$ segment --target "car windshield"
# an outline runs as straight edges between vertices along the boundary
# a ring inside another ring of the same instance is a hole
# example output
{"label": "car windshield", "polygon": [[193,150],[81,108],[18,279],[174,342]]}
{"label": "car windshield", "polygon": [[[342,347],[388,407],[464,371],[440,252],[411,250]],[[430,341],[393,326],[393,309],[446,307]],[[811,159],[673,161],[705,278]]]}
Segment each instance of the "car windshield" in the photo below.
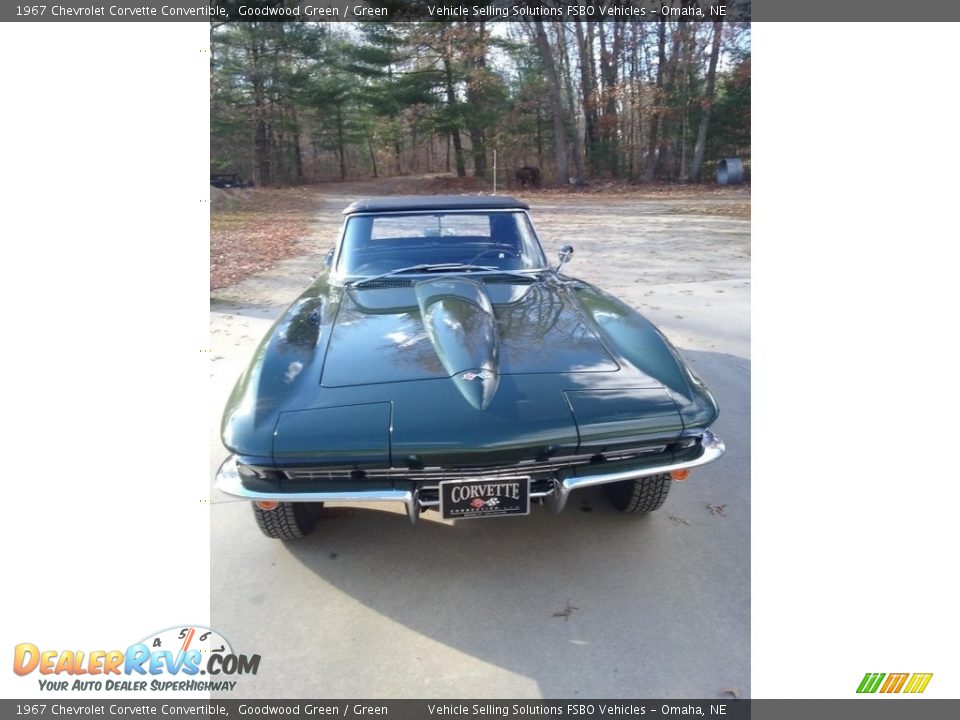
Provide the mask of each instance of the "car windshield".
{"label": "car windshield", "polygon": [[485,211],[390,213],[351,216],[347,221],[337,267],[340,273],[352,277],[378,275],[416,266],[436,265],[463,266],[482,266],[493,270],[516,271],[540,269],[546,265],[543,254],[526,214],[521,212]]}

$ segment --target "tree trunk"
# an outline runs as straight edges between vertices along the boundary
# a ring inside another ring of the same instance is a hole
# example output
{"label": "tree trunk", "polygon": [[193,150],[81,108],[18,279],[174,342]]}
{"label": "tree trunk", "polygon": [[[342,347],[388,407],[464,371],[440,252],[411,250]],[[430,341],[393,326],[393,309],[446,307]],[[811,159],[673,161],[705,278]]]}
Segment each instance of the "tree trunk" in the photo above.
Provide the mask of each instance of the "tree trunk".
{"label": "tree trunk", "polygon": [[594,35],[594,23],[587,23],[587,32],[585,37],[582,27],[582,22],[577,22],[575,26],[580,62],[581,88],[581,94],[585,125],[585,152],[588,165],[593,173],[597,170],[598,138],[598,121],[593,47]]}
{"label": "tree trunk", "polygon": [[572,72],[567,61],[567,49],[565,35],[565,24],[561,22],[555,22],[555,28],[557,35],[558,56],[560,60],[560,68],[568,101],[566,110],[572,124],[567,128],[573,144],[573,152],[575,183],[579,183],[584,179],[583,154],[583,145],[576,121],[576,94],[573,88]]}
{"label": "tree trunk", "polygon": [[642,23],[637,23],[632,26],[630,81],[630,119],[629,176],[632,180],[635,176],[638,150],[642,141],[642,109],[641,82],[639,56],[639,48],[642,42],[641,33]]}
{"label": "tree trunk", "polygon": [[542,115],[542,105],[538,98],[536,108],[536,133],[537,155],[537,166],[542,169],[544,164],[543,153],[543,131],[542,124],[543,120]]}
{"label": "tree trunk", "polygon": [[368,134],[367,140],[368,148],[370,156],[372,168],[373,177],[378,179],[378,169],[376,160],[376,156],[373,145],[372,141],[372,137]]}
{"label": "tree trunk", "polygon": [[656,154],[660,119],[660,105],[663,101],[662,93],[663,85],[663,73],[666,62],[666,47],[665,43],[666,33],[666,19],[661,17],[658,24],[658,66],[656,80],[656,86],[648,147],[644,170],[644,180],[648,182],[653,180],[657,162]]}
{"label": "tree trunk", "polygon": [[448,107],[452,117],[450,123],[450,133],[453,143],[457,174],[458,177],[466,177],[466,172],[465,163],[461,137],[455,116],[457,112],[457,104],[455,90],[453,85],[451,64],[448,59],[444,59],[447,82],[446,89]]}
{"label": "tree trunk", "polygon": [[612,45],[608,53],[605,40],[606,34],[601,23],[601,75],[603,86],[603,117],[601,122],[605,147],[607,166],[612,177],[617,177],[619,173],[618,127],[619,123],[617,103],[617,83],[618,71],[623,44],[623,28],[626,26],[621,23],[612,23]]}
{"label": "tree trunk", "polygon": [[447,50],[443,58],[446,86],[446,92],[448,108],[450,115],[450,132],[453,142],[455,159],[458,177],[466,177],[466,172],[464,156],[459,127],[458,106],[453,78],[452,59],[452,41],[448,41]]}
{"label": "tree trunk", "polygon": [[270,150],[266,118],[266,103],[263,70],[261,59],[263,49],[257,33],[257,23],[251,23],[249,27],[250,37],[249,49],[252,69],[251,80],[254,105],[254,136],[253,140],[254,154],[255,182],[259,185],[268,185],[272,182]]}
{"label": "tree trunk", "polygon": [[556,65],[543,24],[538,22],[533,23],[537,45],[547,74],[550,98],[554,117],[554,130],[557,185],[566,185],[569,181],[567,158],[566,135],[563,104],[559,80]]}
{"label": "tree trunk", "polygon": [[291,110],[290,114],[292,127],[291,136],[291,146],[294,165],[295,183],[300,184],[304,183],[303,168],[303,163],[301,145],[301,128],[298,117],[295,110]]}
{"label": "tree trunk", "polygon": [[482,178],[486,176],[487,171],[485,137],[485,129],[482,116],[485,101],[482,89],[486,66],[487,41],[485,31],[485,23],[479,21],[475,34],[471,37],[468,49],[467,63],[469,67],[469,74],[466,88],[467,100],[472,109],[468,117],[469,130],[474,166],[474,176]]}
{"label": "tree trunk", "polygon": [[710,117],[715,95],[715,89],[716,69],[718,61],[721,40],[722,22],[718,21],[714,24],[713,43],[709,64],[703,109],[699,125],[691,170],[691,179],[695,182],[699,182],[704,158],[706,141]]}
{"label": "tree trunk", "polygon": [[676,134],[678,126],[677,109],[679,104],[674,96],[682,51],[685,47],[688,29],[694,26],[690,23],[682,23],[678,22],[673,33],[668,74],[664,90],[665,105],[668,109],[664,114],[661,124],[661,140],[657,166],[657,172],[662,177],[665,173],[672,182],[676,177],[674,160],[678,143]]}
{"label": "tree trunk", "polygon": [[419,171],[419,162],[417,148],[419,141],[416,120],[411,125],[411,146],[412,150],[411,159],[411,172],[415,174]]}
{"label": "tree trunk", "polygon": [[346,170],[345,149],[344,130],[344,124],[341,106],[337,106],[336,111],[336,120],[338,147],[338,151],[340,174],[341,181],[345,181],[347,173]]}

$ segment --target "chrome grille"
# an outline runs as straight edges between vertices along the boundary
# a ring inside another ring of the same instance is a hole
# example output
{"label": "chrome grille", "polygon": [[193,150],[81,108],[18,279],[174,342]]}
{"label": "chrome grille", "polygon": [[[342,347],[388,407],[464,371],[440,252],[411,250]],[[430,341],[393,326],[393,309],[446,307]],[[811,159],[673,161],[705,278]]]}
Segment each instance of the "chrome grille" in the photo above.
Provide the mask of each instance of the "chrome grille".
{"label": "chrome grille", "polygon": [[[309,467],[282,470],[288,480],[323,480],[398,479],[421,481],[459,480],[490,478],[520,474],[529,475],[552,473],[565,468],[597,462],[599,455],[556,458],[546,461],[525,461],[508,465],[477,467],[428,467],[420,469],[398,468],[375,468],[360,470]],[[667,446],[661,445],[618,453],[610,453],[602,456],[603,461],[615,461],[626,460],[663,452]]]}

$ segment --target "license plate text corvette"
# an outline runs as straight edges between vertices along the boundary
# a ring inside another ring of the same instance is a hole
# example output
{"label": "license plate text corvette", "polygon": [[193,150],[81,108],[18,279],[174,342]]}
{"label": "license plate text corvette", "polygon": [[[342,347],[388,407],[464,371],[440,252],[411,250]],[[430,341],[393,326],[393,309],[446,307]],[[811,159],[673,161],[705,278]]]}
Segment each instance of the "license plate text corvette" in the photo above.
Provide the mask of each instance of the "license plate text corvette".
{"label": "license plate text corvette", "polygon": [[494,480],[443,481],[439,484],[440,494],[440,508],[442,517],[446,519],[466,519],[529,514],[530,486],[529,478],[502,478]]}

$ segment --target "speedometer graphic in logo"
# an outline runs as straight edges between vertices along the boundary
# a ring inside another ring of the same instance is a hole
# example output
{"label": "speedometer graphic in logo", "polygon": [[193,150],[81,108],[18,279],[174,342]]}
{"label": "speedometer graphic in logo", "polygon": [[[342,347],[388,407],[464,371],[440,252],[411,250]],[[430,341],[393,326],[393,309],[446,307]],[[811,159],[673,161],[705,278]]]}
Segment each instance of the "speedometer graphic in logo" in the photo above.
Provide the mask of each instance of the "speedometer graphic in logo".
{"label": "speedometer graphic in logo", "polygon": [[[200,625],[185,625],[171,627],[149,635],[140,641],[149,648],[151,652],[168,652],[174,657],[187,657],[189,653],[196,659],[198,652],[201,661],[194,663],[201,668],[208,667],[210,657],[215,654],[225,656],[234,654],[230,643],[218,632],[208,627]],[[200,674],[206,674],[205,670],[201,669]]]}

